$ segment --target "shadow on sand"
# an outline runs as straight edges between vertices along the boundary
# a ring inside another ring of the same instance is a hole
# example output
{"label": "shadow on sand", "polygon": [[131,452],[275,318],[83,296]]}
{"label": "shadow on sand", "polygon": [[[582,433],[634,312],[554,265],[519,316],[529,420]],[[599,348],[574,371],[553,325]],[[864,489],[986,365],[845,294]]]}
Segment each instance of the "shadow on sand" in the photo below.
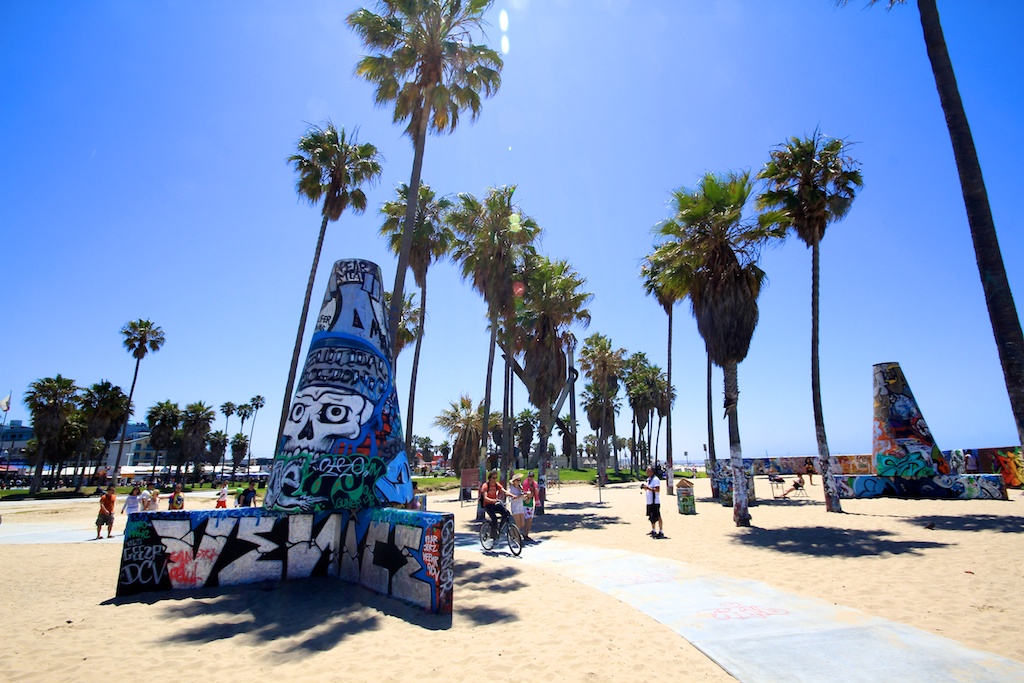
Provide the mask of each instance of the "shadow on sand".
{"label": "shadow on sand", "polygon": [[895,534],[879,530],[851,530],[820,527],[785,527],[776,529],[750,528],[736,537],[733,542],[749,546],[760,547],[780,552],[813,556],[861,557],[888,554],[892,555],[919,554],[923,549],[945,547],[948,543],[910,540],[897,540],[889,538]]}
{"label": "shadow on sand", "polygon": [[[312,578],[291,582],[280,582],[146,594],[107,600],[104,605],[136,603],[151,604],[156,609],[155,618],[174,620],[184,628],[165,639],[171,642],[199,644],[240,637],[264,643],[276,642],[275,651],[283,655],[329,650],[354,634],[382,628],[387,617],[394,617],[428,630],[446,630],[452,627],[452,615],[430,615],[419,608],[382,596],[358,586],[330,578]],[[474,607],[465,604],[494,602],[487,600],[472,600],[472,594],[510,593],[525,586],[517,577],[521,570],[508,566],[485,568],[479,561],[455,561],[456,580],[464,606],[456,608],[459,616],[479,625],[518,619],[510,610],[489,605]],[[282,638],[294,641],[286,645]]]}
{"label": "shadow on sand", "polygon": [[1012,517],[992,515],[950,516],[933,516],[923,515],[904,519],[906,523],[917,526],[933,525],[934,530],[953,531],[983,531],[987,530],[1008,533],[1024,533],[1024,517]]}

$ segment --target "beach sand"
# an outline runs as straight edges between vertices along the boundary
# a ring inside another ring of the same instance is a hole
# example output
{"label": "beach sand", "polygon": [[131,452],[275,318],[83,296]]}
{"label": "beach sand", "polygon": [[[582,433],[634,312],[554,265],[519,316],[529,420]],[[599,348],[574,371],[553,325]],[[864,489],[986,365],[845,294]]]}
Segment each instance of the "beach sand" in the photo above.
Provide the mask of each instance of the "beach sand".
{"label": "beach sand", "polygon": [[[606,594],[516,558],[457,549],[453,616],[438,618],[339,581],[327,579],[149,595],[127,601],[114,600],[121,545],[119,536],[111,541],[52,544],[0,544],[0,681],[90,681],[135,676],[211,681],[280,676],[292,680],[396,681],[413,679],[432,681],[518,680],[540,676],[557,681],[617,681],[664,677],[701,681],[733,681],[710,659],[666,627]],[[1011,491],[1011,501],[843,500],[844,514],[825,513],[819,479],[807,498],[774,502],[765,479],[757,482],[762,504],[752,508],[753,528],[736,529],[730,510],[712,501],[707,480],[696,480],[697,515],[681,516],[667,497],[663,509],[667,540],[650,539],[639,484],[609,486],[600,493],[590,485],[564,485],[550,493],[548,514],[537,519],[532,536],[666,557],[852,608],[950,638],[968,646],[1024,661],[1017,598],[1024,593],[1024,512],[1019,491]],[[27,528],[81,530],[82,539],[92,538],[97,504],[95,500],[31,505],[0,502],[4,531]],[[460,507],[453,491],[429,496],[430,510],[455,512],[458,533],[475,532],[474,506]],[[212,493],[189,496],[191,508],[213,508]],[[125,518],[119,514],[114,533],[123,531]]]}

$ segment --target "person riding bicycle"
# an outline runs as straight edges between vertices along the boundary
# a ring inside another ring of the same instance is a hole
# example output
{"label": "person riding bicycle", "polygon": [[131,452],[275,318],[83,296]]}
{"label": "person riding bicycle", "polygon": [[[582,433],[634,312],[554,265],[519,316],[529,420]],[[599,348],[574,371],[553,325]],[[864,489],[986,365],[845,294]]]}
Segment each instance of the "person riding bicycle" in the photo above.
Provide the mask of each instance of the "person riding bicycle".
{"label": "person riding bicycle", "polygon": [[479,494],[481,503],[490,520],[492,537],[497,537],[498,524],[496,516],[501,516],[501,526],[506,524],[509,518],[509,513],[503,504],[504,499],[510,494],[498,481],[498,470],[490,470],[486,483],[480,485]]}

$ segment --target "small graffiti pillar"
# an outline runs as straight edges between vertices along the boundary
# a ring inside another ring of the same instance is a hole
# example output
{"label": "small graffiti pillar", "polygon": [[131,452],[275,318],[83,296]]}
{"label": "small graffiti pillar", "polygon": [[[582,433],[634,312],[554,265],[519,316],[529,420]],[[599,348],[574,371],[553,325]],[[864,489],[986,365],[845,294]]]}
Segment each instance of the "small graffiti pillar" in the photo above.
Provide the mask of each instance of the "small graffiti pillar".
{"label": "small graffiti pillar", "polygon": [[335,262],[280,445],[273,463],[264,506],[269,510],[289,513],[368,508],[412,500],[411,475],[404,443],[390,355],[391,348],[379,266],[366,260],[350,259]]}

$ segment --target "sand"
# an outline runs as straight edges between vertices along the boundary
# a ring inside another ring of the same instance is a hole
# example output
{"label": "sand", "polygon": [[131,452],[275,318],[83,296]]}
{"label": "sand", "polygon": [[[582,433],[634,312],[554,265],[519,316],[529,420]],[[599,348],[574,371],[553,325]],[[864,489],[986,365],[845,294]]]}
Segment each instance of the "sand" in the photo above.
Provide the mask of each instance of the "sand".
{"label": "sand", "polygon": [[[154,595],[125,603],[114,599],[120,552],[120,537],[112,541],[52,544],[0,544],[0,681],[96,681],[129,676],[183,680],[224,681],[278,676],[297,681],[516,680],[538,676],[557,681],[616,681],[666,677],[700,681],[734,680],[688,642],[645,615],[604,594],[546,569],[509,557],[457,549],[454,613],[450,618],[435,617],[332,579]],[[781,590],[822,599],[941,635],[974,647],[1024,662],[1017,598],[1024,594],[1024,504],[1015,490],[1008,501],[843,500],[844,514],[825,513],[818,478],[809,498],[774,502],[765,479],[758,479],[758,496],[769,499],[752,509],[753,528],[736,529],[729,510],[710,500],[707,480],[696,481],[697,515],[683,516],[664,504],[666,540],[650,539],[639,484],[612,486],[601,493],[589,485],[564,486],[551,492],[549,514],[537,519],[533,535],[539,540],[555,538],[670,558],[738,577],[763,581]],[[83,540],[95,535],[96,500],[35,505],[0,503],[5,532],[16,526],[80,530]],[[457,533],[474,532],[473,506],[460,507],[451,492],[430,496],[429,508],[455,512]],[[213,508],[212,494],[191,495],[190,507]],[[119,514],[115,532],[124,531],[124,517]]]}

